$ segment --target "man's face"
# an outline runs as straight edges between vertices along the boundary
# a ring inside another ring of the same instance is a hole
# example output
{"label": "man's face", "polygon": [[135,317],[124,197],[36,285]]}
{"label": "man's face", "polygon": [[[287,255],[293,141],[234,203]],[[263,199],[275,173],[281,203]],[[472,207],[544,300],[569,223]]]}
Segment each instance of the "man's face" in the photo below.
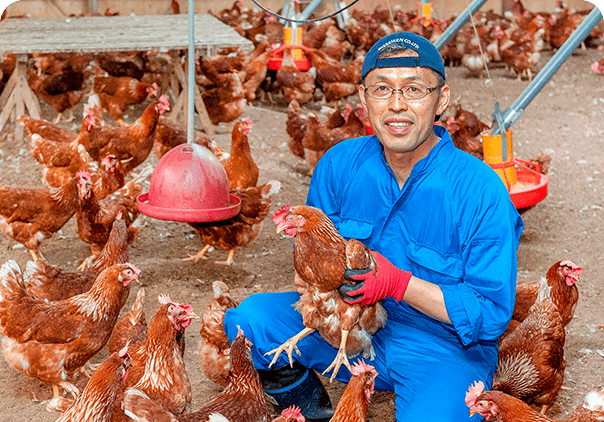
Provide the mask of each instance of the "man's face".
{"label": "man's face", "polygon": [[[432,131],[435,115],[444,113],[449,101],[449,88],[445,85],[440,91],[436,90],[418,100],[408,100],[399,92],[395,92],[388,100],[380,100],[368,97],[363,90],[368,86],[379,84],[388,86],[395,89],[399,89],[411,84],[423,85],[429,88],[437,86],[437,77],[431,69],[427,68],[410,67],[410,68],[401,67],[399,68],[377,68],[368,73],[365,79],[365,84],[360,86],[359,93],[361,101],[365,107],[373,130],[385,148],[395,152],[407,152],[415,150],[419,146],[430,136],[435,137]],[[433,143],[429,146],[428,151],[437,141],[432,139]]]}

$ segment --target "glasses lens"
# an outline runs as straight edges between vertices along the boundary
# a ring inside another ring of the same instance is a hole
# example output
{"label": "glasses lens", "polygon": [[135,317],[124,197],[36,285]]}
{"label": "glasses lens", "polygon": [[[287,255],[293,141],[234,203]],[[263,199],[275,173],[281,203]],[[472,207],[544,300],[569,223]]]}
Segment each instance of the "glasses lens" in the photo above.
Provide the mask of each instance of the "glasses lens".
{"label": "glasses lens", "polygon": [[424,86],[420,85],[410,85],[404,88],[403,87],[404,96],[408,99],[420,99],[426,96],[428,92],[428,88]]}
{"label": "glasses lens", "polygon": [[366,92],[370,97],[378,99],[388,99],[392,95],[393,89],[385,85],[373,85],[366,88]]}

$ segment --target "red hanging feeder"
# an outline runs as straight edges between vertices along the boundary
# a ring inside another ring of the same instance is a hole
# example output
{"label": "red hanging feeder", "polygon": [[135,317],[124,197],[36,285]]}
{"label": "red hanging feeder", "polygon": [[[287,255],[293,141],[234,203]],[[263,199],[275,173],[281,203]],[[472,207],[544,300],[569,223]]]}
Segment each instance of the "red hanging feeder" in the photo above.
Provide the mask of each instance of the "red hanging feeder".
{"label": "red hanging feeder", "polygon": [[156,166],[151,178],[149,191],[138,196],[137,202],[140,212],[151,217],[166,220],[188,222],[212,222],[227,219],[233,217],[239,213],[241,205],[240,199],[229,193],[229,182],[224,168],[216,156],[204,147],[196,144],[183,144],[174,148],[164,155]]}

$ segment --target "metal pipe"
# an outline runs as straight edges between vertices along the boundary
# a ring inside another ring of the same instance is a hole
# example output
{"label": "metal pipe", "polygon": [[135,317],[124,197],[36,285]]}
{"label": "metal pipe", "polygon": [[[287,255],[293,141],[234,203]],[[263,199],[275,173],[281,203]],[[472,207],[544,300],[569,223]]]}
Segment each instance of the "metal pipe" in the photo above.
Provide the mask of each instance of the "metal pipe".
{"label": "metal pipe", "polygon": [[[502,122],[505,131],[523,114],[525,108],[539,92],[564,62],[597,24],[602,18],[602,14],[598,8],[594,7],[587,17],[583,21],[548,62],[544,67],[516,100],[513,105],[504,111]],[[497,135],[501,132],[498,125],[494,125],[489,134],[492,135]]]}
{"label": "metal pipe", "polygon": [[300,20],[304,20],[308,19],[314,10],[321,4],[322,0],[312,0],[310,4],[306,6],[304,10],[300,15],[300,18],[296,17],[296,19]]}
{"label": "metal pipe", "polygon": [[188,83],[187,122],[187,142],[189,145],[193,145],[194,135],[194,104],[195,70],[195,49],[194,26],[195,15],[194,0],[188,0],[189,26],[188,66]]}
{"label": "metal pipe", "polygon": [[487,0],[473,0],[471,4],[448,26],[434,44],[438,50],[439,50],[451,40],[454,36],[465,24],[469,20],[471,15],[474,15]]}

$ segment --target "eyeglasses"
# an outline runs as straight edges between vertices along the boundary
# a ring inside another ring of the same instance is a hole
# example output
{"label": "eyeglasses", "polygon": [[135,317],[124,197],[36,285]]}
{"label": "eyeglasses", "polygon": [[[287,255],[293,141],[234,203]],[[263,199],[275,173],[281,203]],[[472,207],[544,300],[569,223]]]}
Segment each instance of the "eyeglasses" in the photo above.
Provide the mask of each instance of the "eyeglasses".
{"label": "eyeglasses", "polygon": [[408,85],[399,89],[395,89],[387,85],[378,84],[372,85],[365,88],[364,92],[371,98],[379,100],[389,100],[395,92],[400,92],[406,100],[419,100],[425,97],[432,92],[442,87],[443,86],[437,86],[432,88],[417,84]]}

